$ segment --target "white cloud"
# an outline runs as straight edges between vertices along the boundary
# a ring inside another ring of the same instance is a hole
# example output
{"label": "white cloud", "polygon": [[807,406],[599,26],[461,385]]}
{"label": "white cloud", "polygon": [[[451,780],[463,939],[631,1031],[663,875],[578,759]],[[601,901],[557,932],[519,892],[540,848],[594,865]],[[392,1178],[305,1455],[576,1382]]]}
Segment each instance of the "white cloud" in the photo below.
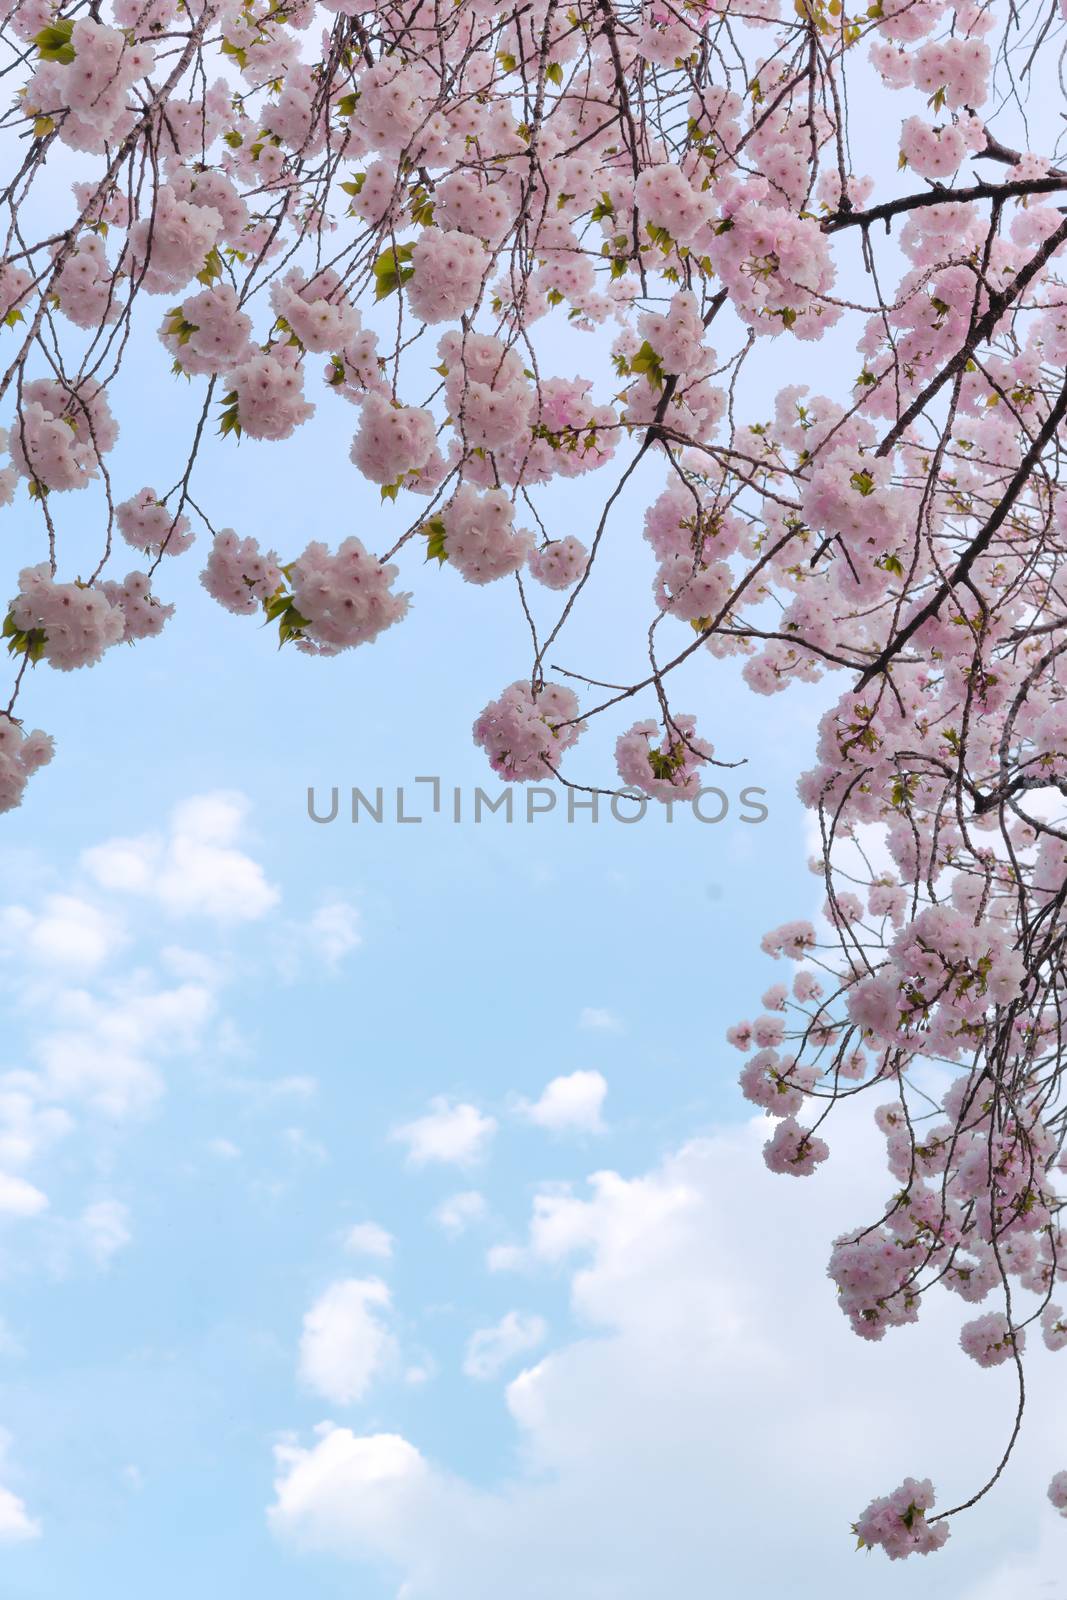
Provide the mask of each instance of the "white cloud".
{"label": "white cloud", "polygon": [[[537,1197],[525,1255],[533,1273],[566,1274],[577,1332],[505,1390],[521,1468],[494,1487],[466,1482],[393,1433],[358,1434],[325,1423],[306,1447],[289,1440],[278,1452],[277,1497],[270,1517],[279,1537],[388,1568],[406,1600],[542,1600],[546,1594],[622,1600],[701,1592],[816,1600],[861,1589],[866,1600],[900,1596],[901,1570],[878,1555],[857,1557],[848,1525],[869,1500],[911,1475],[932,1477],[942,1508],[967,1498],[997,1461],[1015,1407],[1009,1370],[982,1371],[960,1354],[955,1336],[971,1310],[947,1294],[935,1295],[918,1323],[873,1346],[854,1337],[837,1308],[824,1268],[832,1237],[881,1211],[884,1147],[871,1126],[845,1109],[831,1164],[810,1181],[775,1178],[761,1164],[762,1122],[692,1141],[640,1177],[595,1173],[587,1190],[556,1188]],[[1012,1575],[1029,1575],[1049,1475],[1061,1465],[1067,1406],[1057,1361],[1037,1344],[1031,1369],[1032,1413],[1023,1451],[988,1502],[956,1522],[947,1549],[905,1570],[909,1600],[955,1595],[971,1600],[1008,1600]],[[991,1589],[987,1576],[1001,1564],[1010,1577]]]}
{"label": "white cloud", "polygon": [[322,904],[307,921],[277,921],[274,926],[274,956],[277,969],[284,982],[294,983],[310,975],[336,974],[347,957],[363,943],[361,914],[355,906],[336,895]]}
{"label": "white cloud", "polygon": [[305,1129],[298,1127],[289,1127],[282,1130],[281,1136],[294,1157],[318,1165],[325,1165],[329,1159],[329,1153],[325,1145],[308,1134]]}
{"label": "white cloud", "polygon": [[[0,1545],[21,1543],[37,1539],[42,1532],[40,1522],[30,1515],[23,1499],[6,1486],[0,1486]],[[10,1446],[10,1435],[0,1427],[0,1470],[6,1470]]]}
{"label": "white cloud", "polygon": [[489,1248],[486,1254],[487,1269],[492,1273],[517,1270],[522,1267],[526,1259],[526,1253],[521,1246],[513,1244],[497,1244]]}
{"label": "white cloud", "polygon": [[596,1071],[579,1070],[550,1081],[536,1103],[522,1102],[519,1108],[520,1114],[536,1125],[553,1133],[576,1132],[596,1133],[603,1130],[601,1113],[608,1086],[602,1074]]}
{"label": "white cloud", "polygon": [[208,1152],[220,1160],[229,1162],[239,1159],[241,1154],[240,1147],[232,1141],[222,1136],[210,1139],[207,1146]]}
{"label": "white cloud", "polygon": [[39,1105],[34,1093],[39,1087],[38,1080],[30,1073],[10,1073],[0,1083],[0,1167],[20,1169],[29,1165],[70,1132],[74,1125],[71,1116],[59,1107]]}
{"label": "white cloud", "polygon": [[276,1481],[277,1500],[270,1516],[278,1532],[295,1535],[300,1542],[314,1548],[330,1548],[337,1529],[347,1518],[358,1543],[360,1535],[390,1526],[389,1543],[398,1538],[402,1525],[416,1512],[430,1474],[419,1452],[401,1436],[384,1434],[359,1437],[347,1429],[324,1424],[316,1430],[319,1442],[309,1450],[289,1441],[276,1447],[275,1454],[279,1475]]}
{"label": "white cloud", "polygon": [[313,1099],[318,1091],[318,1080],[312,1076],[302,1074],[273,1078],[259,1078],[248,1076],[227,1076],[221,1080],[221,1086],[244,1097],[260,1110],[270,1109],[276,1102],[285,1100],[307,1102]]}
{"label": "white cloud", "polygon": [[285,1076],[275,1079],[263,1081],[257,1085],[269,1099],[290,1098],[307,1101],[315,1097],[318,1090],[318,1080],[311,1075],[299,1074]]}
{"label": "white cloud", "polygon": [[110,891],[146,896],[159,904],[169,915],[182,916],[194,914],[224,923],[259,919],[279,901],[278,891],[267,881],[261,866],[236,846],[243,833],[248,801],[237,793],[221,792],[195,797],[177,806],[172,814],[168,833],[112,840],[83,852],[82,865],[96,882]]}
{"label": "white cloud", "polygon": [[27,1181],[15,1175],[0,1172],[0,1217],[30,1218],[37,1215],[48,1207],[47,1195]]}
{"label": "white cloud", "polygon": [[332,1402],[346,1406],[363,1399],[374,1379],[392,1364],[396,1353],[395,1341],[381,1317],[390,1310],[391,1296],[386,1284],[377,1279],[347,1279],[332,1283],[304,1316],[298,1372],[305,1385]]}
{"label": "white cloud", "polygon": [[162,1094],[163,1080],[155,1065],[131,1048],[109,1043],[106,1038],[64,1031],[47,1035],[36,1042],[35,1051],[43,1070],[43,1093],[72,1101],[83,1101],[106,1116],[119,1119],[144,1113]]}
{"label": "white cloud", "polygon": [[33,912],[21,906],[9,906],[0,911],[0,946],[19,953],[25,959],[53,971],[60,969],[88,973],[103,964],[123,942],[121,926],[101,908],[75,895],[50,894],[44,897],[40,911]]}
{"label": "white cloud", "polygon": [[445,1233],[456,1238],[486,1214],[487,1207],[483,1196],[480,1192],[468,1190],[457,1193],[447,1198],[436,1207],[432,1215],[435,1222]]}
{"label": "white cloud", "polygon": [[0,1486],[0,1544],[15,1544],[33,1540],[39,1537],[42,1532],[40,1522],[30,1516],[23,1500],[10,1490]]}
{"label": "white cloud", "polygon": [[344,1242],[345,1249],[354,1254],[361,1254],[388,1260],[392,1255],[394,1242],[390,1233],[377,1223],[369,1221],[353,1225],[346,1231]]}
{"label": "white cloud", "polygon": [[56,1218],[47,1231],[45,1245],[47,1262],[51,1275],[57,1279],[63,1279],[87,1263],[101,1272],[109,1268],[114,1257],[129,1245],[132,1237],[129,1208],[115,1199],[107,1198],[88,1203],[77,1216],[67,1218]]}
{"label": "white cloud", "polygon": [[543,1343],[547,1333],[547,1324],[540,1315],[511,1310],[496,1325],[475,1331],[468,1342],[463,1367],[466,1375],[479,1380],[489,1380],[494,1378],[517,1357],[537,1348]]}
{"label": "white cloud", "polygon": [[410,1165],[421,1166],[434,1162],[447,1164],[470,1165],[482,1157],[497,1130],[497,1123],[492,1117],[484,1115],[472,1104],[453,1102],[443,1095],[431,1100],[431,1111],[422,1117],[394,1129],[391,1137],[407,1146]]}
{"label": "white cloud", "polygon": [[596,1031],[604,1031],[618,1033],[624,1031],[623,1023],[620,1018],[607,1009],[587,1007],[581,1011],[579,1019],[579,1026],[584,1029]]}
{"label": "white cloud", "polygon": [[106,1267],[117,1253],[128,1245],[132,1237],[129,1225],[129,1213],[126,1206],[112,1198],[92,1203],[85,1208],[79,1220],[79,1233],[85,1249],[93,1262],[100,1268]]}
{"label": "white cloud", "polygon": [[308,926],[308,935],[312,947],[330,967],[336,967],[345,956],[362,944],[362,938],[360,914],[354,906],[342,900],[333,900],[322,906],[312,917]]}
{"label": "white cloud", "polygon": [[206,986],[187,981],[168,988],[154,988],[142,973],[96,994],[84,989],[63,989],[51,995],[48,1026],[34,1042],[34,1051],[42,1070],[41,1093],[52,1099],[83,1101],[111,1118],[143,1114],[163,1091],[157,1058],[196,1049],[216,1006],[215,996]]}
{"label": "white cloud", "polygon": [[175,977],[209,987],[217,986],[220,975],[220,956],[218,951],[199,950],[180,945],[169,944],[162,947],[159,952],[159,961],[162,968]]}
{"label": "white cloud", "polygon": [[[26,905],[0,908],[0,963],[13,969],[4,980],[14,996],[10,1010],[26,1065],[0,1073],[0,1215],[31,1218],[49,1205],[34,1166],[75,1128],[75,1115],[93,1115],[102,1142],[86,1137],[68,1157],[65,1171],[92,1166],[92,1182],[98,1182],[112,1158],[114,1125],[149,1112],[164,1089],[163,1069],[171,1058],[200,1052],[217,1017],[218,997],[230,965],[228,948],[209,953],[162,939],[160,910],[237,923],[263,914],[278,898],[258,865],[239,846],[246,806],[239,796],[212,794],[176,807],[168,829],[140,840],[107,842],[82,854],[82,875],[67,873],[70,892],[50,892],[35,881],[22,884]],[[116,1201],[105,1199],[43,1229],[45,1259],[59,1275],[79,1256],[104,1266],[130,1238],[128,1212]],[[136,963],[102,971],[117,950],[133,945]],[[299,1079],[302,1094],[314,1081]]]}

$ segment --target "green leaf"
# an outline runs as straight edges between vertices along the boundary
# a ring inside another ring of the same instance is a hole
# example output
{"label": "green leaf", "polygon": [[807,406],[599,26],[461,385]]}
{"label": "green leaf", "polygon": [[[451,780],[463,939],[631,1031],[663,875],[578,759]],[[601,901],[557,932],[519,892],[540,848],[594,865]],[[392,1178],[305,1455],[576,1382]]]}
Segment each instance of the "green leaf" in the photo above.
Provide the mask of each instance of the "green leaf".
{"label": "green leaf", "polygon": [[429,192],[421,185],[416,185],[411,192],[410,201],[410,214],[412,222],[420,226],[427,227],[433,223],[434,211],[434,202]]}
{"label": "green leaf", "polygon": [[166,315],[164,331],[167,336],[176,337],[180,346],[189,342],[192,334],[198,330],[199,325],[194,325],[185,318],[181,306],[168,311]]}
{"label": "green leaf", "polygon": [[406,244],[395,247],[390,247],[379,256],[373,265],[373,274],[375,281],[375,299],[379,301],[387,297],[413,276],[413,268],[404,264],[410,262],[413,252],[413,245]]}
{"label": "green leaf", "polygon": [[435,559],[442,564],[448,559],[446,547],[446,530],[442,518],[435,517],[423,525],[422,531],[427,539],[426,561]]}
{"label": "green leaf", "polygon": [[675,242],[667,229],[652,223],[646,223],[646,230],[652,242],[659,245],[665,254],[669,252]]}
{"label": "green leaf", "polygon": [[21,629],[15,622],[13,615],[9,612],[4,620],[0,635],[8,641],[7,646],[8,651],[12,656],[25,655],[34,664],[42,658],[47,641],[47,634],[43,628]]}
{"label": "green leaf", "polygon": [[247,65],[248,58],[246,49],[235,45],[227,39],[223,38],[221,45],[221,50],[223,54],[235,60],[242,71]]}
{"label": "green leaf", "polygon": [[298,612],[293,604],[279,619],[279,648],[292,639],[300,639],[306,637],[306,629],[309,625],[309,620]]}
{"label": "green leaf", "polygon": [[546,67],[545,77],[550,81],[557,86],[561,86],[563,82],[563,69],[561,64],[553,62]]}
{"label": "green leaf", "polygon": [[[266,622],[277,622],[279,630],[279,648],[292,639],[299,639],[305,637],[305,631],[309,625],[309,620],[296,609],[293,595],[280,586],[263,604]],[[282,567],[283,573],[289,578],[290,570]]]}
{"label": "green leaf", "polygon": [[69,64],[74,61],[76,53],[71,41],[74,23],[72,19],[62,19],[44,28],[33,39],[43,60]]}
{"label": "green leaf", "polygon": [[205,286],[209,286],[223,275],[223,263],[220,255],[217,246],[212,246],[205,259],[204,265],[197,275],[197,281]]}
{"label": "green leaf", "polygon": [[674,776],[684,764],[685,756],[685,745],[679,741],[671,745],[666,752],[660,747],[650,747],[648,753],[649,763],[654,776],[659,780],[673,781]]}
{"label": "green leaf", "polygon": [[636,354],[630,360],[629,366],[632,373],[644,375],[654,390],[662,389],[665,379],[661,359],[646,340]]}
{"label": "green leaf", "polygon": [[242,432],[238,409],[238,397],[236,392],[231,392],[223,398],[223,410],[220,416],[219,435],[225,437],[232,432],[239,440]]}

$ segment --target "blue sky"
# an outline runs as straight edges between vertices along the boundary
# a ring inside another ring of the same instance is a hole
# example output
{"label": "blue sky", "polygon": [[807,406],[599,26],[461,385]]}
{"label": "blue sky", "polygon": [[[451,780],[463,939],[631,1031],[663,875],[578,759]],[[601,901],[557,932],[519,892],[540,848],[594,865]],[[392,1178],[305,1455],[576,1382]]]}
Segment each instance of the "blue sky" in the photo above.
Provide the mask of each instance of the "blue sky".
{"label": "blue sky", "polygon": [[[1006,1437],[1012,1400],[1005,1372],[977,1372],[952,1348],[963,1307],[939,1305],[880,1347],[861,1346],[836,1310],[824,1267],[833,1235],[873,1215],[885,1188],[882,1151],[862,1118],[831,1138],[834,1159],[810,1185],[769,1177],[724,1034],[784,972],[757,948],[766,928],[818,908],[794,780],[808,762],[823,689],[757,701],[730,664],[698,660],[674,702],[738,769],[721,779],[732,800],[747,783],[766,789],[769,819],[758,827],[652,812],[637,826],[579,820],[311,824],[306,789],[402,787],[418,810],[417,774],[497,791],[469,734],[481,706],[529,665],[508,584],[475,591],[447,571],[404,568],[414,611],[373,646],[329,662],[280,652],[256,622],[223,614],[198,586],[196,554],[166,567],[159,592],[179,608],[163,636],[74,675],[34,672],[19,710],[57,737],[57,760],[34,780],[0,841],[0,939],[8,1020],[0,1050],[0,1374],[1,1600],[187,1600],[188,1595],[370,1600],[643,1600],[649,1596],[947,1595],[959,1600],[1055,1599],[1061,1559],[1043,1495],[1067,1417],[1038,1350],[1031,1432],[1000,1493],[931,1561],[900,1566],[852,1552],[848,1521],[908,1473],[935,1478],[942,1502],[967,1495]],[[312,537],[387,545],[400,517],[359,486],[346,458],[356,413],[326,396],[313,426],[284,447],[211,443],[198,488],[214,517],[292,556]],[[612,530],[591,611],[557,661],[611,680],[638,674],[653,570],[631,510],[660,480],[650,461]],[[189,398],[156,352],[138,348],[115,405],[124,433],[114,459],[120,493],[171,484]],[[618,724],[590,729],[567,766],[576,779],[604,781]],[[558,532],[587,533],[593,490],[573,483],[549,496]],[[36,529],[22,509],[4,514],[11,569],[39,556]],[[95,551],[97,501],[66,507],[68,549]],[[765,391],[782,356],[776,344],[754,362],[750,393]],[[854,361],[829,343],[820,362],[847,375]]]}

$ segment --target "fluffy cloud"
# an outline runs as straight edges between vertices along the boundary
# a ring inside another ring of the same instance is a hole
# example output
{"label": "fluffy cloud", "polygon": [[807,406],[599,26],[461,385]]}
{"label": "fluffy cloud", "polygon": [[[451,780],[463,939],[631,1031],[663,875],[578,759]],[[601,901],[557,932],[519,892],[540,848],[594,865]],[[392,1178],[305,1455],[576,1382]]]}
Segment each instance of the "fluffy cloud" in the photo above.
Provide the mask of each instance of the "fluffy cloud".
{"label": "fluffy cloud", "polygon": [[351,1226],[345,1234],[344,1243],[345,1249],[354,1254],[361,1254],[388,1260],[393,1254],[393,1238],[387,1230],[378,1224],[369,1221]]}
{"label": "fluffy cloud", "polygon": [[337,1528],[348,1520],[356,1542],[378,1527],[391,1545],[402,1533],[402,1526],[417,1512],[426,1489],[433,1490],[432,1476],[420,1453],[404,1438],[389,1433],[358,1437],[349,1430],[324,1423],[315,1431],[319,1442],[308,1450],[291,1441],[278,1445],[275,1452],[279,1475],[276,1481],[277,1500],[269,1515],[277,1530],[314,1549],[335,1546]]}
{"label": "fluffy cloud", "polygon": [[519,1109],[521,1115],[534,1124],[553,1133],[577,1132],[594,1133],[602,1131],[601,1113],[608,1086],[602,1074],[596,1071],[581,1070],[551,1080],[535,1103],[522,1102]]}
{"label": "fluffy cloud", "polygon": [[26,1218],[37,1215],[47,1207],[48,1201],[44,1193],[26,1180],[10,1174],[0,1173],[0,1217]]}
{"label": "fluffy cloud", "polygon": [[67,1136],[74,1126],[72,1117],[61,1108],[39,1104],[35,1092],[40,1086],[32,1073],[8,1073],[0,1082],[0,1169],[22,1169],[36,1160],[56,1143]]}
{"label": "fluffy cloud", "polygon": [[36,912],[21,906],[8,906],[0,910],[0,947],[19,954],[24,959],[52,970],[60,969],[87,973],[104,964],[123,941],[120,924],[100,907],[78,896],[67,894],[47,894]]}
{"label": "fluffy cloud", "polygon": [[332,1283],[304,1316],[298,1372],[305,1385],[332,1402],[343,1405],[355,1404],[366,1394],[375,1378],[392,1364],[396,1353],[395,1340],[382,1318],[390,1310],[391,1296],[386,1284],[377,1279],[346,1279]]}
{"label": "fluffy cloud", "polygon": [[[770,1176],[759,1161],[766,1128],[759,1123],[690,1142],[643,1176],[595,1173],[586,1190],[558,1188],[539,1194],[518,1264],[531,1276],[566,1274],[577,1332],[505,1390],[523,1469],[494,1488],[468,1483],[403,1437],[324,1425],[306,1445],[289,1439],[280,1447],[272,1526],[283,1539],[388,1567],[409,1600],[538,1600],[555,1592],[574,1600],[647,1600],[648,1594],[710,1592],[817,1600],[861,1587],[866,1600],[899,1594],[901,1571],[881,1558],[857,1558],[847,1525],[869,1499],[912,1475],[933,1477],[941,1507],[964,1500],[995,1465],[1015,1408],[1009,1371],[980,1371],[953,1347],[967,1308],[948,1295],[935,1296],[918,1324],[873,1347],[855,1338],[837,1309],[824,1269],[831,1237],[879,1212],[884,1185],[880,1141],[856,1119],[837,1141],[832,1167],[803,1185]],[[999,1564],[1028,1573],[1040,1527],[1052,1520],[1043,1489],[1061,1460],[1067,1402],[1054,1357],[1038,1349],[1031,1373],[1033,1415],[1024,1451],[988,1503],[959,1522],[946,1550],[905,1572],[910,1598],[968,1594],[968,1600],[1007,1600],[1010,1588],[974,1589]]]}
{"label": "fluffy cloud", "polygon": [[[175,808],[167,831],[135,840],[112,840],[84,852],[64,894],[40,888],[39,876],[22,884],[26,903],[0,907],[0,983],[9,990],[11,1027],[4,1049],[22,1048],[22,1062],[0,1074],[0,1215],[30,1218],[49,1203],[32,1170],[82,1119],[99,1127],[141,1117],[154,1107],[164,1088],[164,1068],[171,1059],[200,1052],[218,1020],[218,998],[227,973],[230,932],[222,949],[190,949],[161,939],[161,912],[195,916],[193,938],[209,923],[242,924],[269,911],[277,897],[258,864],[239,847],[247,805],[241,796],[217,794],[194,798]],[[57,1272],[78,1255],[103,1267],[130,1239],[127,1212],[117,1201],[94,1201],[69,1220],[57,1220],[46,1229],[46,1248]],[[327,919],[317,933],[321,953],[350,935],[342,921]],[[133,949],[137,962],[119,969],[112,958]],[[85,1139],[67,1163],[70,1170],[93,1143]]]}
{"label": "fluffy cloud", "polygon": [[33,1048],[41,1069],[41,1091],[53,1100],[81,1101],[114,1119],[143,1113],[163,1090],[158,1058],[194,1050],[215,1010],[215,995],[203,984],[190,982],[156,988],[143,973],[111,984],[94,994],[84,989],[64,989],[51,996],[50,1025],[39,1034]]}
{"label": "fluffy cloud", "polygon": [[470,1377],[481,1380],[493,1379],[517,1357],[538,1348],[544,1341],[547,1333],[547,1324],[541,1316],[511,1310],[496,1325],[475,1331],[468,1342],[463,1367],[464,1372]]}
{"label": "fluffy cloud", "polygon": [[166,913],[176,916],[198,915],[223,923],[260,919],[278,902],[278,892],[267,880],[260,865],[236,846],[242,835],[249,803],[240,795],[222,792],[195,797],[174,808],[168,833],[113,840],[83,852],[82,865],[96,882],[110,891],[145,896],[159,904]]}
{"label": "fluffy cloud", "polygon": [[482,1157],[497,1130],[497,1123],[492,1117],[484,1115],[472,1104],[455,1103],[442,1095],[431,1100],[431,1110],[422,1117],[395,1128],[392,1133],[392,1138],[406,1145],[410,1164],[417,1167],[432,1163],[456,1164],[462,1166],[474,1163]]}
{"label": "fluffy cloud", "polygon": [[456,1238],[485,1215],[487,1209],[485,1200],[481,1192],[469,1190],[457,1193],[447,1198],[436,1207],[432,1215],[435,1223],[448,1235]]}
{"label": "fluffy cloud", "polygon": [[[38,1538],[42,1532],[40,1522],[30,1515],[23,1500],[8,1487],[0,1485],[0,1545],[23,1543]],[[6,1430],[0,1429],[0,1470],[5,1470],[9,1452],[10,1438]]]}
{"label": "fluffy cloud", "polygon": [[41,1532],[40,1522],[30,1516],[23,1500],[7,1488],[0,1487],[0,1544],[10,1544],[24,1542],[38,1538]]}

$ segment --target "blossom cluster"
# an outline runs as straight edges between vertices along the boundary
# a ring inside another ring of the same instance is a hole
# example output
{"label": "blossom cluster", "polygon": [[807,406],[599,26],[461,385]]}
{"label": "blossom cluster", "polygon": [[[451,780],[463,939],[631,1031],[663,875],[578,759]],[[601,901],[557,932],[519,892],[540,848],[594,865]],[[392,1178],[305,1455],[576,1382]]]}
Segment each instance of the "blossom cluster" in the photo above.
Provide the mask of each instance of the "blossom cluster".
{"label": "blossom cluster", "polygon": [[942,1520],[928,1521],[926,1515],[935,1502],[931,1481],[908,1478],[888,1496],[876,1499],[865,1510],[855,1525],[855,1531],[862,1546],[881,1546],[890,1559],[899,1559],[915,1553],[928,1554],[942,1547],[950,1534],[949,1522]]}

